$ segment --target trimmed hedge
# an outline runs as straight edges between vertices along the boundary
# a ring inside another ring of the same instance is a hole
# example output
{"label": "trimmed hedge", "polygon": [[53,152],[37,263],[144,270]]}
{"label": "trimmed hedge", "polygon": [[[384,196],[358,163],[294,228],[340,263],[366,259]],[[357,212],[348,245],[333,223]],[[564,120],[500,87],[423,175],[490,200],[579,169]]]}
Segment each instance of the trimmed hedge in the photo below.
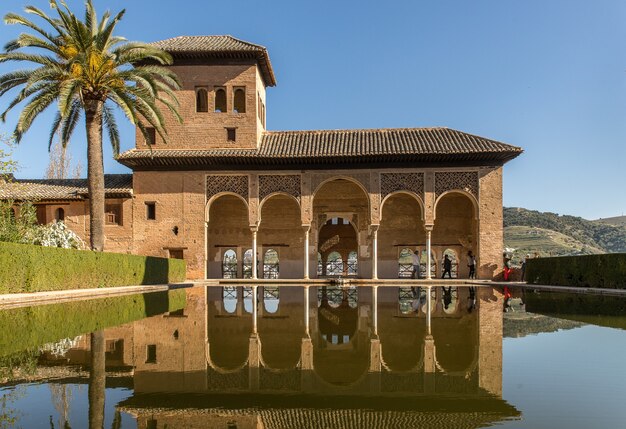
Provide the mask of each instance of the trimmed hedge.
{"label": "trimmed hedge", "polygon": [[186,265],[183,260],[110,253],[55,248],[13,243],[0,242],[0,293],[16,293],[106,287],[136,285],[163,284],[184,281],[186,276]]}
{"label": "trimmed hedge", "polygon": [[626,289],[626,254],[622,253],[610,254],[574,256],[528,259],[526,267],[526,278],[529,284],[535,284],[600,288],[621,289]]}

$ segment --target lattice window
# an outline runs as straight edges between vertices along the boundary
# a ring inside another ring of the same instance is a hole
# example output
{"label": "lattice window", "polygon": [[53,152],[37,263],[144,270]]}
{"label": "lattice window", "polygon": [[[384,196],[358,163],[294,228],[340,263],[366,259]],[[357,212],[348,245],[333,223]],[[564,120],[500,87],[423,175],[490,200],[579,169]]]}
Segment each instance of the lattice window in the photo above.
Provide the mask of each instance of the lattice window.
{"label": "lattice window", "polygon": [[451,190],[463,190],[477,197],[478,197],[478,190],[479,186],[478,181],[478,176],[477,172],[437,172],[435,175],[435,187],[436,197],[438,197],[444,193]]}
{"label": "lattice window", "polygon": [[423,173],[381,173],[380,177],[381,195],[383,199],[388,195],[394,192],[401,191],[411,191],[421,198],[423,198],[424,188],[424,177]]}
{"label": "lattice window", "polygon": [[247,202],[248,198],[248,175],[238,175],[234,176],[228,175],[209,175],[207,178],[207,198],[211,198],[213,196],[223,192],[230,192],[242,196]]}
{"label": "lattice window", "polygon": [[259,175],[259,197],[261,200],[272,193],[281,192],[291,195],[299,201],[301,196],[301,175]]}

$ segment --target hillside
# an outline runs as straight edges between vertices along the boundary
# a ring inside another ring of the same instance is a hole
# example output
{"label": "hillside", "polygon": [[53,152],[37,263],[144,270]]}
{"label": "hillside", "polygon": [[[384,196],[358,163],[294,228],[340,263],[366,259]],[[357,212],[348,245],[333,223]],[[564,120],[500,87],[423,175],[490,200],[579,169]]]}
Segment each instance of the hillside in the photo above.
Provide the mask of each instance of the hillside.
{"label": "hillside", "polygon": [[594,222],[599,223],[601,223],[616,226],[626,226],[626,216],[618,216],[620,217],[603,218],[595,220]]}
{"label": "hillside", "polygon": [[504,208],[504,221],[505,247],[515,248],[514,262],[518,261],[527,253],[533,254],[537,253],[541,256],[604,253],[626,252],[626,226],[620,226],[618,218],[611,218],[617,225],[608,224],[607,219],[599,221],[591,221],[578,217],[545,212],[534,211],[521,208]]}

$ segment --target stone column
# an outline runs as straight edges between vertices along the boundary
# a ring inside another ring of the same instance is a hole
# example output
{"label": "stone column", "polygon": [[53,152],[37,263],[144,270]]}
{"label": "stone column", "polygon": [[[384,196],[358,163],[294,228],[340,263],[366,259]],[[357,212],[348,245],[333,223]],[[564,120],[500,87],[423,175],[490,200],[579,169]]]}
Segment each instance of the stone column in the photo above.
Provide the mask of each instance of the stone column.
{"label": "stone column", "polygon": [[377,247],[378,243],[377,236],[379,225],[371,225],[372,237],[372,279],[378,279],[377,262],[377,253],[378,255]]}
{"label": "stone column", "polygon": [[432,226],[427,225],[426,228],[426,246],[427,258],[426,277],[427,281],[432,279],[431,272],[432,260],[431,262],[432,257],[431,242]]}
{"label": "stone column", "polygon": [[258,278],[258,274],[257,259],[258,259],[257,252],[257,233],[258,229],[257,227],[253,227],[251,228],[252,236],[252,279],[256,279]]}
{"label": "stone column", "polygon": [[309,237],[310,225],[304,225],[302,226],[304,233],[304,279],[309,279],[310,262],[309,247]]}

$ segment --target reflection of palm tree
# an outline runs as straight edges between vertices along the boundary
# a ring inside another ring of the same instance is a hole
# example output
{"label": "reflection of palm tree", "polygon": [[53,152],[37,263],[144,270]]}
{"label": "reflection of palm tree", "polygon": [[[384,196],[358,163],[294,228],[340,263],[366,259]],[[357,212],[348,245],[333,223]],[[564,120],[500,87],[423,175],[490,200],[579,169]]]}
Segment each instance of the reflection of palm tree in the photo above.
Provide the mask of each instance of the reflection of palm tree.
{"label": "reflection of palm tree", "polygon": [[69,412],[69,405],[71,401],[71,391],[67,385],[57,384],[50,384],[49,387],[52,394],[53,405],[59,414],[59,428],[68,429],[72,429],[68,422]]}
{"label": "reflection of palm tree", "polygon": [[106,374],[105,369],[105,340],[103,331],[98,331],[91,334],[91,370],[90,374],[88,395],[89,403],[89,429],[102,429],[104,421],[105,389]]}

